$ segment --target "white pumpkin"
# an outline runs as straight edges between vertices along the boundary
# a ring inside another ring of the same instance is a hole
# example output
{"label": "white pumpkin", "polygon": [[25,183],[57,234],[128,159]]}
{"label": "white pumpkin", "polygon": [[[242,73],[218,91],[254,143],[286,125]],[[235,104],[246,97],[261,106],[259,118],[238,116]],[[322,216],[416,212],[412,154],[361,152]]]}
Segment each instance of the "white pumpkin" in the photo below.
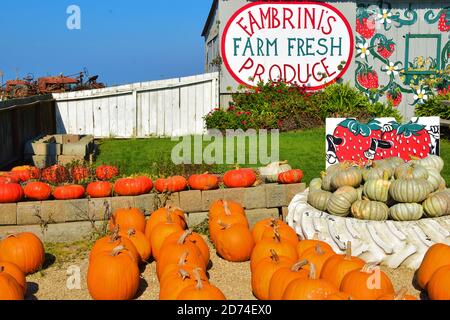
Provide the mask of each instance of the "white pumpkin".
{"label": "white pumpkin", "polygon": [[441,157],[434,155],[430,155],[426,158],[414,161],[416,163],[426,168],[439,170],[438,171],[439,173],[442,172],[443,169],[445,164],[443,159]]}
{"label": "white pumpkin", "polygon": [[273,183],[278,182],[278,178],[279,174],[292,170],[292,168],[288,163],[288,161],[284,161],[282,162],[276,162],[272,163],[265,167],[259,168],[259,172],[262,177],[267,181],[265,182]]}

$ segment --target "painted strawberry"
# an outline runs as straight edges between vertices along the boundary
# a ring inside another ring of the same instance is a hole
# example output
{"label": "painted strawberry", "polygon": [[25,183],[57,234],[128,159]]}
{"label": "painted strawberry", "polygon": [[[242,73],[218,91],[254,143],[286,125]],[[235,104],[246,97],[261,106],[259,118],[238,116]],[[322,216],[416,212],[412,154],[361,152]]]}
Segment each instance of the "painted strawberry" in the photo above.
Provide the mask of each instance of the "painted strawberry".
{"label": "painted strawberry", "polygon": [[392,104],[392,106],[397,107],[400,105],[403,99],[403,96],[399,88],[395,88],[387,93],[387,99],[390,104]]}
{"label": "painted strawberry", "polygon": [[438,27],[441,32],[449,32],[450,30],[450,16],[449,18],[450,12],[449,12],[446,10],[439,18]]}
{"label": "painted strawberry", "polygon": [[[366,124],[363,124],[354,119],[347,119],[338,125],[335,130],[333,135],[333,139],[335,143],[335,148],[336,156],[340,162],[349,161],[356,162],[360,164],[366,164],[369,160],[365,154],[371,147],[374,140],[378,140],[381,139],[382,133],[382,128],[380,122],[376,120],[373,120]],[[376,156],[375,160],[381,159],[381,156]]]}
{"label": "painted strawberry", "polygon": [[360,85],[366,89],[370,90],[373,89],[378,89],[379,87],[379,81],[378,74],[370,67],[366,64],[363,64],[361,69],[359,71],[357,79]]}
{"label": "painted strawberry", "polygon": [[371,39],[374,36],[376,27],[375,19],[373,17],[369,12],[369,11],[363,8],[359,8],[357,12],[356,29],[357,33],[358,33],[362,36],[367,39]]}
{"label": "painted strawberry", "polygon": [[395,44],[393,40],[393,39],[388,40],[386,39],[381,41],[380,42],[378,45],[377,51],[379,55],[386,59],[390,58],[394,52],[395,50]]}
{"label": "painted strawberry", "polygon": [[399,157],[410,162],[411,157],[426,158],[431,152],[431,137],[425,126],[412,121],[406,124],[401,125],[396,122],[391,122],[390,124],[393,130],[384,132],[383,136],[383,140],[392,144],[391,149],[382,150],[381,153],[383,159],[393,157]]}

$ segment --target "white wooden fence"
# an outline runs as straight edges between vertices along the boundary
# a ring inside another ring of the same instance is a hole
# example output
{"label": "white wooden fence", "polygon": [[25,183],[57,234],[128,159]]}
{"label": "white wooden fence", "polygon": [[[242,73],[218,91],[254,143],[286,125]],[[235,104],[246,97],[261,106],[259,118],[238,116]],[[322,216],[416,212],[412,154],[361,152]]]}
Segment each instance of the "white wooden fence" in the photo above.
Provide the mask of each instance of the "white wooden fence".
{"label": "white wooden fence", "polygon": [[146,82],[94,90],[56,94],[52,95],[56,101],[56,116],[57,132],[61,134],[88,134],[100,138],[114,137],[119,138],[129,138],[134,137],[141,138],[153,136],[162,137],[175,137],[187,135],[203,134],[205,131],[204,116],[219,105],[219,73],[211,73],[196,76],[157,81]]}

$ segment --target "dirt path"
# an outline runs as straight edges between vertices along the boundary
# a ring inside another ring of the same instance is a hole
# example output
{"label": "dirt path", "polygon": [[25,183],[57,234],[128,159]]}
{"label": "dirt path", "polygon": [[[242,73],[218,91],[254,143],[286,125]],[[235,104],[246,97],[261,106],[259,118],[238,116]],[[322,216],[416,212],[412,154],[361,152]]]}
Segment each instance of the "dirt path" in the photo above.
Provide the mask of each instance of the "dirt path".
{"label": "dirt path", "polygon": [[[81,250],[79,245],[73,248],[68,246],[64,248],[65,261],[56,260],[55,263],[44,270],[27,278],[28,284],[28,294],[27,299],[50,300],[87,300],[91,299],[87,289],[86,278],[88,264],[87,251],[83,245]],[[219,258],[211,246],[211,257],[213,265],[212,269],[209,271],[211,283],[220,288],[229,300],[256,300],[252,293],[250,268],[249,263],[229,263]],[[157,300],[159,293],[159,284],[156,275],[156,265],[153,263],[146,266],[145,270],[142,274],[141,285],[138,300]],[[392,281],[396,289],[399,290],[403,287],[407,288],[409,293],[419,297],[421,293],[415,289],[412,284],[414,273],[412,270],[406,269],[391,270],[383,268]],[[81,289],[68,290],[67,286],[67,281],[69,277],[67,270],[72,266],[79,267],[81,272]],[[56,255],[60,255],[58,251]]]}

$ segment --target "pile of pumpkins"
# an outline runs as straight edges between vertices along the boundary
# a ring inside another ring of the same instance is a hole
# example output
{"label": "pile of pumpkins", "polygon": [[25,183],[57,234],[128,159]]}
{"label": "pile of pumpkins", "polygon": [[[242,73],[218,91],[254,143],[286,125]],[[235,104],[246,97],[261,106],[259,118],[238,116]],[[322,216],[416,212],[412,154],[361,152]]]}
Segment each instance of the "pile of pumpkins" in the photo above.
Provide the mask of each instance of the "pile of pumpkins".
{"label": "pile of pumpkins", "polygon": [[331,166],[322,174],[322,178],[314,179],[310,184],[310,191],[308,195],[308,203],[315,208],[333,215],[343,217],[352,216],[358,219],[366,220],[383,221],[390,219],[397,221],[415,221],[424,217],[435,218],[450,215],[450,190],[446,188],[446,183],[441,174],[444,167],[444,161],[440,157],[432,155],[424,159],[407,162],[397,157],[372,162],[369,166],[361,167],[351,163],[342,163]]}
{"label": "pile of pumpkins", "polygon": [[419,269],[416,275],[416,282],[422,289],[428,293],[429,300],[441,300],[446,301],[450,300],[450,246],[440,243],[442,244],[436,244],[429,248]]}
{"label": "pile of pumpkins", "polygon": [[184,212],[178,208],[167,206],[152,213],[147,221],[140,210],[135,208],[127,209],[120,209],[115,211],[109,223],[111,235],[97,241],[91,251],[87,279],[88,289],[92,298],[96,300],[130,300],[136,297],[140,284],[140,266],[145,265],[152,258],[156,261],[157,275],[160,282],[160,300],[224,300],[225,296],[219,289],[210,283],[206,273],[211,260],[208,245],[200,235],[189,230],[187,224]]}
{"label": "pile of pumpkins", "polygon": [[[252,286],[255,297],[261,300],[418,300],[414,297],[406,294],[405,290],[396,293],[388,276],[376,266],[367,264],[359,258],[352,256],[351,243],[347,244],[347,252],[343,255],[337,255],[328,244],[317,239],[299,241],[294,230],[281,220],[267,219],[256,224],[253,230],[253,234],[256,244],[251,259]],[[379,277],[379,285],[375,287],[369,286],[374,276]]]}
{"label": "pile of pumpkins", "polygon": [[41,269],[45,261],[45,252],[43,244],[39,238],[32,233],[22,233],[11,235],[0,241],[0,300],[24,300],[27,290],[26,275],[34,273]]}

